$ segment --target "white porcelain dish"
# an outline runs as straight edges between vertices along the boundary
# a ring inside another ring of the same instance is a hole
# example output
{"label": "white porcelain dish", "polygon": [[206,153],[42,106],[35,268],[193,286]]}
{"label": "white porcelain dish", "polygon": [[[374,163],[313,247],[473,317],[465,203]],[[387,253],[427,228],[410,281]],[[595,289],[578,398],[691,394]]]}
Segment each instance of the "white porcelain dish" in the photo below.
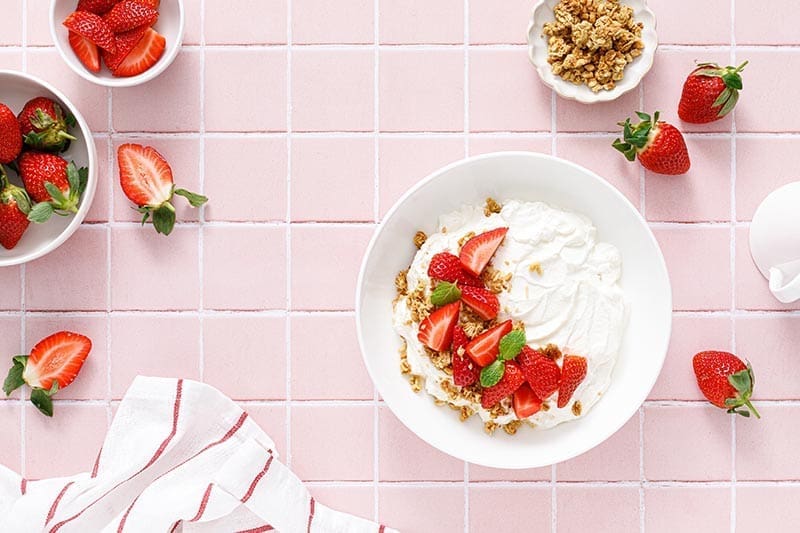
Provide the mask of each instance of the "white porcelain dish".
{"label": "white porcelain dish", "polygon": [[604,90],[594,93],[585,85],[575,85],[554,74],[548,60],[547,42],[542,35],[544,24],[554,20],[553,9],[560,0],[539,0],[533,10],[528,30],[528,47],[529,57],[543,82],[564,98],[587,104],[612,101],[637,87],[647,72],[651,69],[658,43],[656,31],[656,19],[653,11],[648,8],[646,0],[621,0],[621,2],[633,8],[635,20],[643,23],[642,40],[644,44],[643,53],[632,61],[625,69],[624,76],[612,90]]}
{"label": "white porcelain dish", "polygon": [[[661,250],[642,216],[620,192],[595,174],[575,164],[552,156],[525,152],[505,152],[484,155],[456,162],[428,176],[405,194],[387,214],[368,247],[360,272],[355,303],[358,335],[364,361],[381,396],[398,418],[412,431],[433,446],[450,455],[469,462],[497,468],[533,468],[560,462],[590,450],[615,433],[638,409],[655,383],[667,351],[671,328],[672,300],[669,278]],[[524,427],[513,437],[498,431],[492,436],[485,434],[478,416],[461,423],[455,411],[435,405],[430,395],[413,393],[406,378],[400,374],[398,352],[402,341],[392,328],[392,305],[395,274],[410,264],[416,251],[411,239],[417,230],[434,233],[439,215],[468,204],[481,205],[489,196],[499,200],[540,201],[589,216],[598,230],[598,240],[615,245],[621,251],[623,271],[621,285],[630,304],[630,317],[609,390],[585,417],[541,432]]]}
{"label": "white porcelain dish", "polygon": [[[41,224],[31,224],[15,248],[10,251],[0,247],[0,267],[25,263],[43,256],[59,247],[77,230],[91,207],[97,184],[97,156],[95,144],[90,130],[85,120],[75,107],[60,91],[41,79],[16,71],[0,70],[0,101],[9,106],[15,113],[19,113],[25,103],[34,97],[45,96],[53,99],[59,103],[75,117],[77,124],[71,131],[77,139],[71,143],[69,149],[60,155],[68,161],[74,161],[77,167],[85,167],[89,169],[87,186],[82,198],[77,214],[65,217],[54,215],[48,222]],[[15,173],[7,168],[10,181],[17,185],[21,184]]]}
{"label": "white porcelain dish", "polygon": [[68,41],[68,31],[62,24],[68,15],[74,11],[77,5],[77,0],[51,0],[50,9],[50,28],[51,36],[59,53],[63,59],[76,74],[89,81],[96,84],[109,87],[131,87],[145,83],[155,78],[165,71],[174,60],[181,48],[184,32],[185,18],[183,0],[161,0],[159,8],[159,18],[153,28],[166,38],[166,49],[163,55],[155,65],[144,73],[130,77],[114,77],[104,64],[99,73],[90,72],[80,61],[71,48]]}

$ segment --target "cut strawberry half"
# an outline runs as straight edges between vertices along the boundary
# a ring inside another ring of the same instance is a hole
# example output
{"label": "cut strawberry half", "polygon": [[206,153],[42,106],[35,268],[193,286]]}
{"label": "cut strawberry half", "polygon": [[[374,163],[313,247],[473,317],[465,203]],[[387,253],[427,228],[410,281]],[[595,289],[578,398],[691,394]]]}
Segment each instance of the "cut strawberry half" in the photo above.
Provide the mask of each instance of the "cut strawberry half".
{"label": "cut strawberry half", "polygon": [[540,411],[542,402],[527,383],[523,383],[514,393],[513,400],[513,406],[516,416],[520,419],[525,419]]}
{"label": "cut strawberry half", "polygon": [[132,0],[122,0],[115,4],[111,9],[103,18],[112,32],[117,33],[125,32],[141,26],[151,26],[157,21],[159,15],[157,10],[143,3]]}
{"label": "cut strawberry half", "polygon": [[83,65],[89,70],[96,73],[100,71],[100,56],[98,48],[95,44],[88,39],[70,30],[68,38],[71,48]]}
{"label": "cut strawberry half", "polygon": [[484,367],[492,363],[497,357],[499,351],[500,339],[512,330],[512,321],[508,320],[482,333],[467,344],[466,351],[467,355],[479,366]]}
{"label": "cut strawberry half", "polygon": [[493,230],[483,233],[472,238],[465,243],[461,249],[459,256],[460,261],[466,271],[478,277],[487,265],[507,234],[509,228],[498,228]]}
{"label": "cut strawberry half", "polygon": [[565,356],[561,372],[561,380],[559,385],[557,406],[561,408],[565,407],[570,400],[575,391],[585,378],[587,374],[587,361],[584,357],[576,356]]}
{"label": "cut strawberry half", "polygon": [[503,399],[515,393],[524,383],[525,379],[518,365],[512,361],[506,361],[503,376],[497,384],[483,390],[481,398],[481,404],[485,409],[489,409],[493,407]]}
{"label": "cut strawberry half", "polygon": [[142,39],[147,31],[148,27],[140,27],[115,35],[116,52],[114,54],[104,50],[102,53],[102,58],[106,65],[112,72],[117,69],[123,61],[133,50]]}
{"label": "cut strawberry half", "polygon": [[90,339],[82,335],[66,331],[62,331],[45,338],[35,345],[28,358],[22,377],[29,386],[49,390],[53,387],[53,381],[58,382],[58,389],[63,389],[73,382],[81,368],[92,347],[92,343]]}
{"label": "cut strawberry half", "polygon": [[104,20],[98,15],[93,13],[81,11],[77,11],[72,13],[63,21],[63,25],[71,31],[80,35],[99,47],[114,53],[116,50],[114,35]]}
{"label": "cut strawberry half", "polygon": [[483,281],[479,278],[470,274],[463,269],[460,259],[456,256],[448,252],[441,252],[432,257],[427,271],[429,276],[434,279],[458,284],[462,286],[467,285],[477,287],[484,287]]}
{"label": "cut strawberry half", "polygon": [[478,316],[484,320],[491,320],[497,317],[499,312],[500,306],[497,296],[493,293],[481,287],[461,286],[461,300],[474,311]]}
{"label": "cut strawberry half", "polygon": [[534,350],[526,345],[519,354],[516,359],[519,364],[526,379],[534,392],[539,398],[546,399],[554,393],[559,387],[561,371],[558,365],[551,359],[543,355],[540,351]]}
{"label": "cut strawberry half", "polygon": [[113,75],[119,77],[129,77],[138,75],[146,71],[156,64],[165,52],[166,46],[166,39],[161,35],[151,28],[147,28],[145,33],[132,50],[127,55],[117,68],[112,71]]}
{"label": "cut strawberry half", "polygon": [[464,330],[460,325],[456,325],[454,329],[451,353],[452,357],[453,377],[453,381],[455,385],[464,387],[469,386],[478,381],[480,373],[480,369],[466,354],[465,350],[469,340]]}
{"label": "cut strawberry half", "polygon": [[460,306],[460,302],[455,302],[444,306],[436,310],[423,320],[419,327],[418,340],[431,349],[437,351],[444,351],[450,348],[453,338],[453,334],[454,328],[458,321]]}
{"label": "cut strawberry half", "polygon": [[79,11],[85,11],[100,15],[104,14],[110,10],[119,0],[79,0],[76,10]]}

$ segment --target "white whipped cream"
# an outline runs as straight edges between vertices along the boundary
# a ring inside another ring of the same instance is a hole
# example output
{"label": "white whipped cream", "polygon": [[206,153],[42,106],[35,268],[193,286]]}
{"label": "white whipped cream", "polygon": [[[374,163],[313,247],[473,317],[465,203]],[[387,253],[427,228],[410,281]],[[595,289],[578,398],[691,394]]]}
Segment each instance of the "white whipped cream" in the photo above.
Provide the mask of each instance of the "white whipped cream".
{"label": "white whipped cream", "polygon": [[[537,348],[553,342],[565,353],[584,356],[588,364],[587,375],[564,408],[556,408],[555,395],[548,399],[549,411],[542,410],[527,419],[539,428],[548,428],[576,418],[572,411],[574,401],[580,401],[582,408],[581,416],[585,415],[607,390],[627,322],[627,306],[619,281],[621,273],[621,256],[616,246],[596,242],[596,229],[587,217],[536,202],[507,201],[500,213],[485,217],[483,207],[468,206],[440,217],[438,232],[430,236],[415,256],[407,275],[408,285],[412,290],[421,282],[429,288],[428,266],[433,255],[445,251],[458,255],[460,239],[469,232],[478,234],[500,227],[509,227],[509,232],[491,262],[495,269],[512,274],[510,289],[497,295],[501,306],[499,321],[510,319],[524,322],[528,345]],[[406,297],[396,303],[394,314],[394,329],[406,340],[408,362],[413,373],[425,377],[425,391],[439,400],[450,401],[441,384],[442,380],[452,383],[452,378],[432,364],[417,336],[419,324],[412,321]],[[488,410],[459,397],[453,404],[471,406],[485,422],[491,419]],[[517,418],[511,409],[510,414],[494,419],[499,424],[505,424]],[[540,264],[542,274],[531,270],[531,264]]]}

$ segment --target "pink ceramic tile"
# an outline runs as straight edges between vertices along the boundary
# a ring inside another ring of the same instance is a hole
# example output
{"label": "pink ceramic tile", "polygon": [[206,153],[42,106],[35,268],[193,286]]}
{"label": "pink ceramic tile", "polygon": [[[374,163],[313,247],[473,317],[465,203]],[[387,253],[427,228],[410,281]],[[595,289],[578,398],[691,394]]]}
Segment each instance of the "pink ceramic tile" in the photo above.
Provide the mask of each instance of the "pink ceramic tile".
{"label": "pink ceramic tile", "polygon": [[21,70],[22,66],[22,49],[4,49],[0,48],[0,68],[15,70]]}
{"label": "pink ceramic tile", "polygon": [[26,301],[28,309],[41,310],[105,310],[107,306],[107,229],[103,227],[84,226],[77,231],[61,246],[49,254],[26,265]]}
{"label": "pink ceramic tile", "polygon": [[116,314],[111,316],[111,369],[112,373],[111,392],[113,398],[121,398],[133,380],[137,375],[166,377],[177,377],[195,380],[199,378],[200,322],[197,317],[181,315],[160,315]]}
{"label": "pink ceramic tile", "polygon": [[735,0],[735,36],[737,44],[800,44],[800,36],[790,14],[795,12],[797,5],[790,0],[772,0],[768,7],[755,0]]}
{"label": "pink ceramic tile", "polygon": [[233,399],[282,399],[286,397],[286,318],[280,317],[222,315],[224,316],[208,316],[203,319],[203,353],[204,381],[218,388]]}
{"label": "pink ceramic tile", "polygon": [[800,150],[800,139],[795,137],[783,138],[770,138],[739,136],[736,142],[736,212],[738,220],[751,220],[757,208],[769,193],[783,185],[796,181],[800,178],[792,165],[788,164]]}
{"label": "pink ceramic tile", "polygon": [[[49,23],[50,17],[49,12],[50,2],[47,0],[27,0],[27,15],[26,42],[28,46],[53,46],[53,41],[50,32],[50,27]],[[66,28],[60,25],[61,21],[57,21],[57,31],[67,32]]]}
{"label": "pink ceramic tile", "polygon": [[433,2],[422,0],[383,0],[380,4],[379,26],[380,42],[390,44],[415,43],[462,43],[464,39],[464,2],[460,0],[440,0]]}
{"label": "pink ceramic tile", "polygon": [[97,152],[97,166],[98,176],[96,192],[90,209],[86,217],[86,222],[106,222],[111,219],[109,195],[110,196],[109,190],[115,182],[116,175],[111,176],[109,165],[108,149],[109,141],[108,137],[94,138]]}
{"label": "pink ceramic tile", "polygon": [[254,422],[272,439],[275,444],[280,459],[285,462],[287,451],[287,434],[286,427],[287,409],[285,405],[259,405],[245,404],[240,406],[245,409]]}
{"label": "pink ceramic tile", "polygon": [[731,144],[729,139],[690,137],[686,141],[691,161],[691,168],[688,173],[678,176],[663,175],[647,172],[646,179],[646,210],[648,220],[661,221],[693,222],[706,221],[726,221],[731,219],[730,202],[731,174]]}
{"label": "pink ceramic tile", "polygon": [[725,412],[715,407],[704,403],[696,406],[656,406],[650,405],[645,407],[644,433],[644,477],[650,481],[669,480],[694,481],[712,481],[729,480],[731,476],[731,419]]}
{"label": "pink ceramic tile", "polygon": [[472,483],[486,481],[550,481],[552,478],[552,467],[546,467],[531,469],[519,469],[511,470],[497,469],[471,464],[469,466],[469,479]]}
{"label": "pink ceramic tile", "polygon": [[687,50],[669,50],[661,49],[657,50],[655,58],[655,66],[644,79],[644,112],[651,113],[661,110],[661,119],[674,125],[683,131],[718,132],[729,132],[731,128],[731,116],[708,124],[700,125],[685,123],[679,120],[677,109],[681,94],[683,83],[691,71],[695,69],[697,63],[710,62],[717,62],[724,67],[730,63],[730,54],[726,51],[708,51],[701,48]]}
{"label": "pink ceramic tile", "polygon": [[[112,119],[114,130],[125,132],[190,132],[199,130],[201,116],[200,109],[200,87],[202,83],[201,68],[201,55],[198,50],[184,49],[179,53],[174,62],[169,68],[155,79],[145,84],[129,88],[112,89],[113,107]],[[212,52],[207,52],[207,76],[212,74],[213,56]],[[248,72],[248,79],[252,79],[252,72]],[[237,88],[243,84],[236,83]]]}
{"label": "pink ceramic tile", "polygon": [[[498,533],[517,533],[525,531],[550,531],[552,519],[551,514],[551,489],[547,487],[504,487],[500,488],[471,485],[469,489],[469,510],[470,530]],[[498,519],[498,512],[501,508],[509,511],[502,514],[502,519]]]}
{"label": "pink ceramic tile", "polygon": [[291,210],[292,220],[299,221],[370,221],[374,219],[375,167],[374,140],[370,138],[337,138],[300,138],[293,140],[292,147]]}
{"label": "pink ceramic tile", "polygon": [[208,131],[285,131],[287,124],[286,112],[287,90],[286,84],[287,56],[286,51],[280,49],[239,48],[235,49],[210,49],[205,52],[205,126]]}
{"label": "pink ceramic tile", "polygon": [[4,20],[4,30],[0,36],[0,45],[20,45],[22,41],[22,16],[24,3],[20,2],[11,2],[4,6],[3,18]]}
{"label": "pink ceramic tile", "polygon": [[104,314],[90,316],[72,317],[65,317],[58,313],[54,313],[43,316],[29,316],[26,320],[26,348],[31,349],[40,340],[58,331],[72,331],[89,337],[92,341],[92,348],[79,373],[74,382],[64,389],[58,392],[57,399],[87,399],[102,400],[108,398],[108,352],[107,348],[108,336],[108,322]]}
{"label": "pink ceramic tile", "polygon": [[[223,138],[205,137],[205,178],[204,183],[205,193],[211,200],[205,208],[205,220],[250,221],[268,221],[285,220],[287,199],[287,142],[285,138],[267,138],[257,137]],[[242,191],[257,191],[257,194],[242,194]],[[235,179],[237,186],[231,187],[231,179]]]}
{"label": "pink ceramic tile", "polygon": [[332,43],[374,43],[374,0],[293,0],[292,5],[292,37],[293,43],[307,43],[311,44]]}
{"label": "pink ceramic tile", "polygon": [[291,261],[292,269],[291,276],[292,308],[302,310],[336,310],[353,308],[357,274],[363,254],[374,230],[372,225],[344,226],[327,226],[300,225],[292,227]]}
{"label": "pink ceramic tile", "polygon": [[291,411],[292,429],[291,437],[293,470],[302,480],[371,480],[373,476],[373,418],[374,408],[370,405],[363,406],[293,406]]}
{"label": "pink ceramic tile", "polygon": [[630,116],[633,121],[637,121],[635,111],[640,110],[639,97],[639,92],[635,90],[623,95],[611,102],[603,103],[597,103],[589,105],[560,98],[556,100],[556,108],[557,126],[559,132],[613,132],[617,137],[623,129],[617,124]]}
{"label": "pink ceramic tile", "polygon": [[550,137],[530,136],[521,135],[503,136],[472,134],[469,139],[469,156],[500,151],[525,151],[550,154],[552,143]]}
{"label": "pink ceramic tile", "polygon": [[19,429],[21,425],[21,409],[19,401],[5,401],[0,403],[0,421],[5,429],[0,436],[0,464],[16,472],[20,472],[21,468],[21,456],[20,449],[21,433]]}
{"label": "pink ceramic tile", "polygon": [[471,131],[551,131],[551,101],[552,91],[541,82],[523,50],[490,50],[472,49],[469,54],[469,74],[470,78],[469,93],[469,127]]}
{"label": "pink ceramic tile", "polygon": [[736,228],[736,282],[735,286],[736,298],[736,305],[738,309],[772,310],[795,310],[800,309],[800,302],[789,304],[784,304],[778,301],[769,290],[768,282],[762,275],[754,263],[750,254],[749,241],[749,228]]}
{"label": "pink ceramic tile", "polygon": [[292,54],[292,125],[293,131],[372,131],[375,125],[374,114],[374,52],[370,49],[353,49],[336,51],[307,49],[297,49]]}
{"label": "pink ceramic tile", "polygon": [[[162,138],[143,137],[133,140],[117,141],[113,142],[112,159],[112,165],[110,169],[114,200],[113,213],[115,221],[141,221],[142,216],[136,209],[134,205],[124,194],[119,184],[119,169],[117,161],[117,151],[119,146],[125,142],[130,142],[152,146],[167,160],[171,168],[176,186],[198,193],[202,193],[200,186],[200,141],[196,139]],[[198,220],[199,209],[191,207],[185,198],[175,196],[173,201],[176,211],[177,222]],[[208,181],[226,178],[215,176],[209,176]],[[211,198],[209,202],[213,203],[215,199]],[[152,227],[148,227],[149,231],[154,231]]]}
{"label": "pink ceramic tile", "polygon": [[445,486],[419,487],[396,485],[384,485],[379,488],[379,518],[380,522],[398,530],[410,533],[422,533],[434,530],[451,532],[462,531],[464,527],[464,489],[460,486]]}
{"label": "pink ceramic tile", "polygon": [[224,2],[206,2],[205,7],[205,39],[207,44],[246,44],[285,43],[287,39],[286,17],[287,9],[287,0],[238,0],[235,8]]}
{"label": "pink ceramic tile", "polygon": [[797,359],[796,348],[800,343],[800,317],[788,315],[777,314],[773,316],[741,316],[736,318],[736,332],[737,354],[742,358],[749,359],[753,365],[757,385],[754,391],[754,397],[758,399],[800,399],[800,393],[792,380],[786,379],[787,375],[795,375],[800,373],[800,363]]}
{"label": "pink ceramic tile", "polygon": [[373,399],[373,387],[363,363],[356,335],[355,320],[351,315],[328,314],[312,314],[308,315],[292,315],[291,321],[292,373],[291,377],[292,399]]}
{"label": "pink ceramic tile", "polygon": [[710,310],[730,308],[731,295],[730,290],[731,279],[730,264],[730,229],[723,227],[713,228],[685,226],[653,230],[659,242],[668,266],[673,292],[673,305],[676,310]]}
{"label": "pink ceramic tile", "polygon": [[532,4],[529,0],[505,0],[501,5],[493,0],[469,0],[469,42],[474,44],[495,43],[521,44],[527,42],[527,25],[531,14]]}
{"label": "pink ceramic tile", "polygon": [[185,24],[183,42],[184,45],[199,45],[201,42],[202,30],[202,9],[203,3],[199,2],[184,2],[184,12]]}
{"label": "pink ceramic tile", "polygon": [[624,156],[611,147],[614,137],[559,137],[557,141],[557,155],[582,165],[597,173],[624,194],[633,205],[640,209],[641,200],[640,195],[641,183],[638,165],[628,162]]}
{"label": "pink ceramic tile", "polygon": [[639,530],[639,490],[634,487],[616,487],[612,486],[598,487],[589,487],[562,485],[557,488],[557,515],[558,531],[566,533],[576,533],[589,531],[599,533],[631,532]]}
{"label": "pink ceramic tile", "polygon": [[742,74],[744,87],[736,110],[736,126],[738,132],[793,132],[800,131],[800,123],[787,111],[786,102],[781,98],[775,98],[780,92],[780,87],[785,87],[795,83],[794,73],[800,69],[800,49],[787,47],[773,50],[743,51],[737,53],[738,62],[746,60],[751,61]]}
{"label": "pink ceramic tile", "polygon": [[698,486],[694,487],[649,487],[645,489],[645,530],[649,533],[671,533],[677,531],[701,531],[705,533],[728,533],[730,529],[731,501],[731,492],[730,488]]}
{"label": "pink ceramic tile", "polygon": [[315,485],[308,488],[312,496],[318,501],[331,508],[365,518],[372,519],[374,512],[374,491],[372,487],[358,486],[321,486]]}
{"label": "pink ceramic tile", "polygon": [[464,56],[461,50],[384,50],[380,54],[380,130],[385,131],[462,131],[464,126]]}
{"label": "pink ceramic tile", "polygon": [[385,407],[381,407],[379,411],[379,475],[381,481],[410,481],[422,479],[429,480],[448,480],[455,481],[464,479],[464,463],[449,456],[439,451],[423,441],[408,429]]}
{"label": "pink ceramic tile", "polygon": [[0,272],[2,276],[3,282],[0,286],[0,310],[14,310],[19,309],[21,301],[21,284],[20,267],[16,266],[12,267],[4,267]]}
{"label": "pink ceramic tile", "polygon": [[409,188],[435,170],[464,157],[464,139],[436,137],[425,138],[383,137],[379,141],[379,184],[380,196],[379,200],[381,215],[385,214],[391,207]]}
{"label": "pink ceramic tile", "polygon": [[731,351],[732,323],[730,317],[704,316],[674,316],[669,350],[658,380],[650,393],[649,399],[674,400],[700,400],[704,398],[697,385],[692,368],[692,358],[698,352],[708,350]]}
{"label": "pink ceramic tile", "polygon": [[241,310],[285,309],[286,305],[286,227],[233,226],[229,227],[204,227],[203,258],[203,307],[210,309]]}
{"label": "pink ceramic tile", "polygon": [[[796,460],[797,450],[800,445],[800,429],[796,423],[800,410],[797,406],[789,405],[763,406],[755,405],[762,417],[759,421],[755,418],[736,420],[736,474],[738,480],[800,480],[800,463]],[[792,371],[787,369],[785,375]]]}
{"label": "pink ceramic tile", "polygon": [[[0,316],[0,361],[2,366],[0,366],[0,374],[8,371],[6,367],[11,368],[11,357],[27,352],[30,346],[21,344],[21,315],[16,315]],[[4,393],[0,393],[0,406],[4,401],[2,400],[19,398],[19,390],[11,394],[8,398]]]}
{"label": "pink ceramic tile", "polygon": [[[26,477],[37,478],[64,476],[91,471],[93,465],[105,437],[108,425],[106,407],[101,405],[64,405],[55,400],[54,405],[54,416],[49,418],[41,414],[36,408],[28,403],[25,408],[25,439]],[[58,446],[55,454],[54,446]]]}
{"label": "pink ceramic tile", "polygon": [[769,486],[765,487],[743,486],[736,488],[736,525],[737,531],[768,531],[777,532],[788,531],[787,526],[793,526],[800,523],[800,508],[797,504],[800,499],[800,486]]}
{"label": "pink ceramic tile", "polygon": [[51,83],[66,95],[84,117],[93,131],[103,131],[108,129],[108,106],[106,105],[108,90],[102,86],[96,85],[81,78],[70,69],[54,48],[42,48],[40,49],[27,49],[27,56],[28,72]]}
{"label": "pink ceramic tile", "polygon": [[[727,0],[707,0],[703,2],[696,2],[692,0],[651,0],[648,5],[657,14],[658,36],[659,43],[670,44],[730,44],[731,40],[731,2]],[[740,14],[737,7],[737,19]],[[692,16],[686,16],[690,11]]]}
{"label": "pink ceramic tile", "polygon": [[156,233],[152,227],[131,226],[112,228],[111,259],[111,300],[113,309],[154,310],[196,309],[199,303],[200,283],[198,271],[198,230],[194,228],[175,228],[168,237]]}
{"label": "pink ceramic tile", "polygon": [[558,465],[556,471],[558,481],[582,481],[587,480],[616,481],[639,480],[639,417],[638,412],[615,434],[597,447],[582,455]]}

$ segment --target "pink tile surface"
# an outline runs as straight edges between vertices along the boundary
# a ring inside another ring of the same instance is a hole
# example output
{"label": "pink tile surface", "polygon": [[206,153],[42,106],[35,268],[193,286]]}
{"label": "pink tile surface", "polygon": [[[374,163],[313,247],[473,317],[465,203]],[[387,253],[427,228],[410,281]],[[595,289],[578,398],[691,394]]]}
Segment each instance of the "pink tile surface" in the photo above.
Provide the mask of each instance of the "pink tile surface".
{"label": "pink tile surface", "polygon": [[439,0],[435,2],[424,0],[383,0],[379,16],[379,34],[380,42],[390,44],[415,43],[461,43],[464,39],[464,2],[460,0]]}
{"label": "pink tile surface", "polygon": [[780,486],[758,487],[749,486],[738,488],[736,495],[736,518],[737,530],[748,531],[762,529],[766,531],[785,531],[787,525],[800,523],[800,507],[796,504],[800,496],[800,487],[794,486]]}
{"label": "pink tile surface", "polygon": [[295,43],[321,44],[330,43],[374,43],[374,12],[371,8],[373,0],[293,0],[292,5],[292,38]]}
{"label": "pink tile surface", "polygon": [[727,533],[731,530],[730,525],[731,492],[729,488],[697,486],[699,487],[653,487],[645,489],[645,530],[650,533],[670,533],[676,531],[701,531],[705,533]]}
{"label": "pink tile surface", "polygon": [[21,288],[19,281],[21,279],[20,274],[20,267],[15,266],[13,267],[8,267],[3,270],[3,278],[6,282],[0,285],[0,309],[5,310],[12,310],[20,308]]}
{"label": "pink tile surface", "polygon": [[784,304],[775,299],[769,290],[767,281],[760,272],[753,261],[749,249],[749,228],[739,227],[736,231],[736,256],[735,265],[737,282],[735,288],[735,295],[738,309],[765,310],[800,310],[800,302]]}
{"label": "pink tile surface", "polygon": [[498,5],[494,0],[469,0],[469,42],[474,44],[483,43],[489,44],[500,43],[521,44],[527,42],[526,29],[533,5],[527,0],[504,0],[503,9],[497,9]]}
{"label": "pink tile surface", "polygon": [[[647,4],[657,14],[658,35],[659,43],[670,44],[710,44],[719,45],[731,43],[731,20],[730,13],[732,4],[730,0],[708,0],[701,2],[696,2],[692,0],[652,0]],[[737,4],[737,15],[740,21],[742,14]],[[691,10],[692,16],[685,16]],[[745,1],[744,3],[754,4],[753,2]],[[709,24],[709,20],[713,20],[714,24]]]}
{"label": "pink tile surface", "polygon": [[608,486],[604,487],[584,487],[579,486],[560,486],[557,490],[557,507],[558,531],[563,531],[567,533],[577,533],[585,531],[590,531],[600,533],[611,533],[623,531],[637,531],[639,527],[640,514],[639,505],[639,493],[637,488]]}
{"label": "pink tile surface", "polygon": [[374,490],[372,487],[356,486],[336,486],[316,485],[310,488],[311,495],[318,501],[325,502],[326,505],[337,510],[353,514],[367,518],[372,518],[374,511]]}
{"label": "pink tile surface", "polygon": [[781,98],[775,98],[775,88],[784,85],[786,78],[783,72],[793,72],[800,68],[800,50],[794,47],[788,47],[768,51],[762,50],[738,52],[737,57],[740,62],[746,59],[750,62],[743,74],[746,85],[747,95],[742,97],[742,102],[746,98],[747,103],[736,110],[736,122],[737,132],[795,132],[800,130],[800,124],[786,110]]}
{"label": "pink tile surface", "polygon": [[[21,459],[20,455],[21,445],[21,432],[12,430],[4,431],[0,437],[0,460],[3,465],[18,472],[21,470]],[[0,420],[5,428],[18,428],[21,424],[21,416],[22,410],[18,401],[4,401],[0,403]]]}
{"label": "pink tile surface", "polygon": [[287,417],[288,407],[284,404],[265,405],[251,404],[246,404],[243,407],[256,424],[266,432],[272,439],[276,447],[280,457],[286,460],[288,450]]}
{"label": "pink tile surface", "polygon": [[800,138],[795,137],[779,138],[762,138],[744,137],[737,138],[736,151],[736,209],[737,219],[741,221],[747,221],[751,220],[758,206],[766,197],[769,193],[783,185],[796,181],[800,178],[789,163],[800,148]]}
{"label": "pink tile surface", "polygon": [[750,0],[735,0],[736,19],[735,24],[735,36],[737,44],[768,44],[779,45],[800,43],[800,38],[793,23],[792,18],[785,15],[797,6],[790,0],[773,0],[770,4],[768,9],[763,9],[763,5],[756,1]]}
{"label": "pink tile surface", "polygon": [[635,414],[626,424],[604,443],[572,460],[559,464],[556,469],[558,481],[579,481],[586,480],[609,481],[617,481],[638,480],[640,476],[639,443],[639,415]]}
{"label": "pink tile surface", "polygon": [[[614,132],[616,137],[621,133],[621,127],[617,124],[630,116],[634,122],[636,118],[634,111],[640,110],[638,91],[632,91],[611,102],[591,104],[591,106],[570,100],[558,99],[556,103],[556,112],[558,132],[584,132],[601,131]],[[590,113],[595,107],[601,111],[598,113]]]}
{"label": "pink tile surface", "polygon": [[286,13],[288,0],[239,0],[236,4],[236,9],[224,2],[209,2],[205,4],[205,24],[204,31],[206,44],[252,44],[283,43],[287,41]]}
{"label": "pink tile surface", "polygon": [[[551,491],[549,487],[510,487],[506,488],[484,487],[479,485],[471,486],[469,491],[470,505],[470,526],[472,531],[491,531],[497,533],[515,533],[523,531],[547,531],[551,526]],[[503,518],[498,520],[497,513],[499,509],[513,510],[503,514]]]}
{"label": "pink tile surface", "polygon": [[535,134],[530,135],[516,134],[512,136],[485,134],[474,134],[470,136],[469,154],[470,156],[499,151],[527,151],[547,154],[551,154],[552,142],[550,137],[542,137]]}
{"label": "pink tile surface", "polygon": [[785,379],[787,374],[794,375],[800,368],[800,363],[796,356],[796,348],[800,342],[800,316],[781,315],[776,317],[756,316],[736,317],[736,339],[738,355],[751,361],[757,374],[757,387],[754,392],[755,399],[791,399],[796,397],[796,388],[790,381]]}
{"label": "pink tile surface", "polygon": [[464,527],[464,492],[463,487],[456,486],[438,487],[410,487],[387,485],[379,487],[379,520],[383,523],[390,524],[394,527],[409,533],[421,533],[430,531],[432,525],[443,531],[461,531]]}
{"label": "pink tile surface", "polygon": [[[800,410],[796,405],[763,406],[757,403],[757,408],[762,417],[759,421],[755,419],[736,421],[736,465],[737,479],[746,480],[767,480],[800,479],[800,465],[796,459],[796,451],[800,443],[800,429],[795,422]],[[769,450],[759,449],[762,442],[769,443]]]}

